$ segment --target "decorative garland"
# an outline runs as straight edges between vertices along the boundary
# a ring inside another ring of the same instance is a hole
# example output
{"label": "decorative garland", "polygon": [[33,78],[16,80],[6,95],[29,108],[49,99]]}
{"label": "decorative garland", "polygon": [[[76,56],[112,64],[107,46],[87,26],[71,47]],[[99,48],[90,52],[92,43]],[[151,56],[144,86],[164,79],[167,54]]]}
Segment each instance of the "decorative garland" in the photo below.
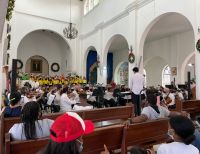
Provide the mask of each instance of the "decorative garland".
{"label": "decorative garland", "polygon": [[[58,63],[53,63],[51,66],[51,70],[54,72],[58,72],[60,69],[60,67]],[[55,69],[55,67],[56,67],[56,68]]]}
{"label": "decorative garland", "polygon": [[196,48],[200,53],[200,39],[199,39],[196,44]]}
{"label": "decorative garland", "polygon": [[130,52],[128,57],[128,61],[131,63],[134,63],[135,61],[135,55],[133,54],[133,50],[131,45],[130,50]]}
{"label": "decorative garland", "polygon": [[8,5],[6,17],[6,18],[9,22],[12,17],[12,13],[14,9],[15,4],[15,0],[9,0]]}

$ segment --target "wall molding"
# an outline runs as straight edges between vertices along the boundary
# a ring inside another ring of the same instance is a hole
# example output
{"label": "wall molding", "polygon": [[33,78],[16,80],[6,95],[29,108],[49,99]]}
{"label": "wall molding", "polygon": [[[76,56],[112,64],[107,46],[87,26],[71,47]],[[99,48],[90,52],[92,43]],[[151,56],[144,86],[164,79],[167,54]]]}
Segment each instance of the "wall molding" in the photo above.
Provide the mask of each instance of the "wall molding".
{"label": "wall molding", "polygon": [[118,22],[120,20],[129,15],[129,13],[138,9],[156,0],[136,0],[130,4],[121,12],[117,15],[113,17],[107,21],[103,21],[96,25],[94,29],[84,34],[80,34],[80,39],[84,39],[96,33],[99,29],[103,29],[113,24],[114,23]]}

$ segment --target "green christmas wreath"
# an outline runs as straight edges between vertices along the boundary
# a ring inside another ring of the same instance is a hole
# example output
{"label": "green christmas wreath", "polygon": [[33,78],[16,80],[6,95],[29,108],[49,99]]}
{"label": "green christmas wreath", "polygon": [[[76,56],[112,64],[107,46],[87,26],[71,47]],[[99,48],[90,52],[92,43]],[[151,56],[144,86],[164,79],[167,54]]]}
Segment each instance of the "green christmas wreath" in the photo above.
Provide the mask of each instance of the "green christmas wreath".
{"label": "green christmas wreath", "polygon": [[196,44],[196,48],[200,53],[200,39],[199,39]]}
{"label": "green christmas wreath", "polygon": [[134,63],[135,61],[135,55],[131,52],[130,54],[129,52],[128,60],[130,63]]}
{"label": "green christmas wreath", "polygon": [[10,20],[12,17],[12,13],[14,9],[15,4],[15,0],[9,0],[8,5],[6,17],[7,21],[11,21]]}

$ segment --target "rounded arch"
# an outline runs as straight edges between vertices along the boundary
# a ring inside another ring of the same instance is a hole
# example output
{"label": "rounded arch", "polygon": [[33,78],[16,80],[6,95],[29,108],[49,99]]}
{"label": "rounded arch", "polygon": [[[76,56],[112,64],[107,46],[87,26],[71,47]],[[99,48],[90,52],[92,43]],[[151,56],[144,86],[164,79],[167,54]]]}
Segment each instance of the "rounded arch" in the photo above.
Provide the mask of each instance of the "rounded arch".
{"label": "rounded arch", "polygon": [[83,66],[86,68],[84,68],[86,72],[86,77],[87,81],[94,84],[95,83],[97,83],[97,75],[98,77],[97,68],[98,66],[97,61],[98,53],[95,47],[94,46],[90,46],[89,48],[88,46],[86,53],[85,51],[84,62],[85,62]]}
{"label": "rounded arch", "polygon": [[[69,44],[59,33],[49,30],[43,29],[39,29],[31,32],[26,35],[20,42],[20,43],[17,48],[17,58],[22,60],[25,63],[29,57],[36,55],[38,55],[47,59],[50,65],[54,63],[58,63],[60,66],[61,70],[55,73],[58,74],[67,73],[65,72],[71,71],[72,67],[72,58],[73,60],[71,49]],[[54,72],[50,70],[50,75],[51,75],[55,74]]]}
{"label": "rounded arch", "polygon": [[[114,82],[118,84],[125,84],[127,87],[128,83],[128,62],[126,61],[122,61],[119,63],[118,64],[115,69],[114,74]],[[124,78],[122,76],[123,80],[122,78],[123,82],[122,80],[123,83],[121,83],[120,78],[120,71],[119,73],[120,69],[120,66],[121,68],[123,64],[125,68],[124,69],[124,73],[123,71],[121,75],[125,75]]]}
{"label": "rounded arch", "polygon": [[27,61],[26,62],[25,69],[25,73],[37,73],[35,74],[39,73],[37,74],[49,75],[49,64],[46,58],[43,57],[38,55],[34,55],[34,56],[29,57]]}
{"label": "rounded arch", "polygon": [[83,58],[83,66],[82,64],[83,68],[83,71],[84,69],[83,73],[86,78],[87,74],[87,70],[86,72],[87,66],[87,59],[88,55],[91,50],[94,51],[96,51],[98,56],[98,51],[97,50],[95,46],[89,46],[85,51]]}
{"label": "rounded arch", "polygon": [[167,13],[163,13],[159,15],[151,20],[149,22],[146,26],[141,33],[141,37],[138,38],[140,38],[139,43],[139,51],[142,51],[143,53],[143,50],[145,42],[146,39],[148,34],[154,25],[162,18],[168,15],[173,14],[177,14],[184,18],[184,19],[190,23],[193,33],[194,37],[195,36],[194,32],[194,28],[191,21],[190,20],[190,19],[185,16],[185,15],[178,12],[165,12]]}
{"label": "rounded arch", "polygon": [[[44,31],[42,32],[47,31],[49,31],[47,32],[53,33],[60,37],[61,39],[62,37],[62,39],[69,47],[70,50],[71,48],[71,44],[63,37],[65,36],[63,36],[59,33],[53,30],[49,29],[36,29],[32,30],[22,35],[18,45],[17,46],[17,52],[18,50],[18,49],[21,43],[26,37],[32,33],[39,31]],[[17,54],[18,56],[18,51]],[[70,51],[71,53],[71,50]]]}
{"label": "rounded arch", "polygon": [[182,64],[181,69],[181,83],[185,83],[186,79],[185,81],[185,71],[188,63],[190,59],[194,56],[195,56],[195,52],[190,53],[188,56],[187,56]]}
{"label": "rounded arch", "polygon": [[110,40],[109,38],[104,48],[103,53],[103,58],[102,56],[103,60],[102,61],[105,66],[106,66],[107,62],[107,56],[109,49],[110,48],[112,43],[115,39],[120,38],[126,41],[128,48],[129,46],[128,41],[125,36],[124,36],[121,34],[116,34],[112,36],[111,35]]}
{"label": "rounded arch", "polygon": [[170,85],[171,83],[171,74],[170,67],[171,66],[168,65],[164,66],[164,67],[162,71],[162,86],[165,87],[165,85]]}

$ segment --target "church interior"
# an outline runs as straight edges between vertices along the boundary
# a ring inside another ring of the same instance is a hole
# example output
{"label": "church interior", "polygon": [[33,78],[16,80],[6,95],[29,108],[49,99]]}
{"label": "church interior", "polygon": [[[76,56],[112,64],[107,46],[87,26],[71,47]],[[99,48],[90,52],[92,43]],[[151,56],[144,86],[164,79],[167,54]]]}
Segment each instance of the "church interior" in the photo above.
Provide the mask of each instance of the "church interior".
{"label": "church interior", "polygon": [[113,153],[130,154],[199,154],[200,146],[200,78],[200,36],[200,0],[194,0],[62,0],[0,0],[0,94],[0,154],[21,154],[26,153],[55,154],[59,153],[68,154],[109,154]]}

